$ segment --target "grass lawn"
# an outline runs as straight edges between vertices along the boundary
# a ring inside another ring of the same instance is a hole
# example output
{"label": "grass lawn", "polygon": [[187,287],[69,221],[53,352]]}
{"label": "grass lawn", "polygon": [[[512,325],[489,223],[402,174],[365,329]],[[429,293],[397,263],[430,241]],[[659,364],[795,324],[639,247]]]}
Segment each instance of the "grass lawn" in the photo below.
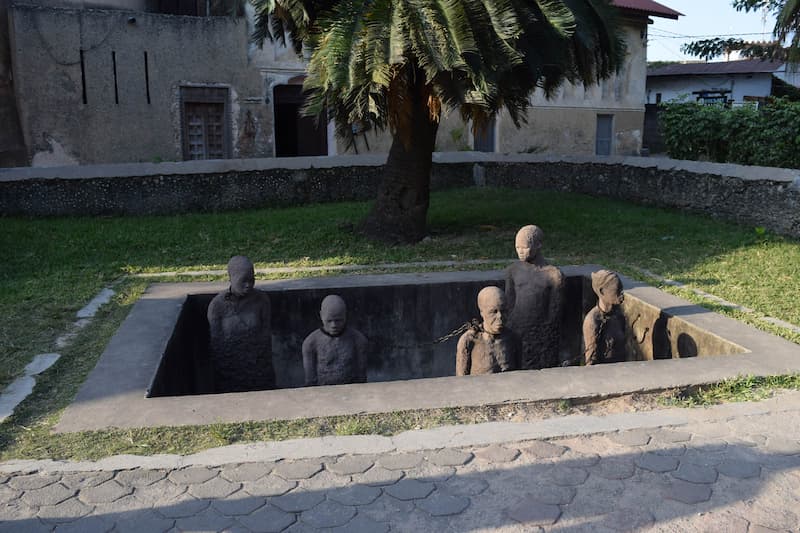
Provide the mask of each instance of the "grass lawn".
{"label": "grass lawn", "polygon": [[[641,267],[794,324],[800,324],[800,242],[695,215],[572,194],[496,189],[464,189],[433,194],[429,216],[431,238],[414,246],[388,246],[363,240],[349,229],[367,212],[368,203],[345,203],[227,213],[153,217],[21,219],[3,218],[0,230],[0,317],[0,387],[10,382],[37,353],[54,351],[53,340],[67,330],[77,311],[102,288],[117,280],[117,296],[62,354],[62,359],[40,378],[33,395],[0,428],[0,459],[19,457],[96,457],[112,453],[185,452],[242,440],[334,433],[388,431],[386,427],[415,427],[457,418],[451,411],[432,413],[422,421],[417,414],[396,415],[393,423],[329,419],[313,423],[247,424],[55,435],[49,433],[61,410],[69,403],[109,339],[147,284],[157,280],[131,279],[128,274],[223,268],[231,255],[247,254],[258,267],[355,264],[456,259],[512,259],[514,235],[519,226],[535,222],[545,230],[545,254],[559,264],[601,263],[634,277],[642,277],[631,267]],[[776,328],[769,329],[800,344],[800,335]],[[753,322],[753,316],[715,308],[744,321]],[[692,300],[698,299],[679,289],[664,288]]]}

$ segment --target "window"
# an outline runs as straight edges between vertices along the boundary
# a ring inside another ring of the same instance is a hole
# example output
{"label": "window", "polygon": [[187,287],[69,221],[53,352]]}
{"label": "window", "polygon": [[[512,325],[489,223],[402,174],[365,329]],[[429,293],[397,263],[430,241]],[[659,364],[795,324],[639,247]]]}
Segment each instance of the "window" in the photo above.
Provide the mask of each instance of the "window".
{"label": "window", "polygon": [[211,159],[221,159],[230,157],[230,140],[228,113],[228,89],[211,87],[181,87],[183,155],[184,160]]}

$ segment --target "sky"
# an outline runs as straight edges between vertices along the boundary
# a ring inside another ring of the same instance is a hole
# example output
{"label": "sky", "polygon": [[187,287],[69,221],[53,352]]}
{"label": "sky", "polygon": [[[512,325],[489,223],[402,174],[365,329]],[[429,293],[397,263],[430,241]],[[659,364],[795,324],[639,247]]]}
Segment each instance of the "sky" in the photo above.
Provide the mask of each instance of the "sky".
{"label": "sky", "polygon": [[[747,40],[769,40],[775,19],[769,15],[765,20],[761,13],[755,12],[746,13],[736,11],[732,6],[730,0],[657,0],[663,4],[685,15],[676,20],[652,17],[654,24],[649,26],[649,33],[647,55],[648,61],[695,61],[699,58],[684,55],[680,50],[683,43],[715,36],[738,37]],[[753,35],[732,35],[734,34],[755,34]]]}

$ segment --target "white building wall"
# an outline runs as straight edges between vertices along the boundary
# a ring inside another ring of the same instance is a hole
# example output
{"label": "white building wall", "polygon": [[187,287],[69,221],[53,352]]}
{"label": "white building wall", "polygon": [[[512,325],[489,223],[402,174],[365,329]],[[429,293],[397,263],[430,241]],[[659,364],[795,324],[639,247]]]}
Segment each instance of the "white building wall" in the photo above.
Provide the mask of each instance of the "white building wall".
{"label": "white building wall", "polygon": [[743,102],[745,96],[761,97],[770,96],[772,82],[770,73],[752,74],[691,76],[681,76],[669,77],[665,76],[647,77],[647,104],[657,104],[657,94],[661,93],[661,101],[666,102],[680,99],[684,96],[687,101],[694,101],[695,97],[692,93],[696,91],[717,90],[730,90],[732,95],[728,96],[735,102]]}

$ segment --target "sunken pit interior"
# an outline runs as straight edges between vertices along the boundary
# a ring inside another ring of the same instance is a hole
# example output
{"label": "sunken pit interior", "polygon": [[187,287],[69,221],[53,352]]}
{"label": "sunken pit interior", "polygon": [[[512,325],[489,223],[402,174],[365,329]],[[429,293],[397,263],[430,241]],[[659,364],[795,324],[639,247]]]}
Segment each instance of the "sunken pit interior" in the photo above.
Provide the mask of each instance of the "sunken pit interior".
{"label": "sunken pit interior", "polygon": [[[348,325],[362,331],[369,340],[368,381],[373,382],[454,376],[457,336],[439,344],[433,342],[479,314],[476,302],[477,293],[488,284],[503,287],[502,280],[488,281],[483,280],[416,284],[403,284],[356,287],[267,290],[271,302],[273,363],[278,388],[302,387],[304,381],[301,348],[305,336],[320,327],[319,312],[320,303],[325,296],[334,293],[343,297],[348,307]],[[207,308],[214,294],[191,294],[186,297],[171,336],[147,393],[148,397],[206,394],[214,392],[214,378],[207,350],[208,338]],[[644,360],[723,355],[742,353],[744,349],[626,293],[623,309],[628,323],[628,350],[632,360]],[[559,353],[562,361],[574,359],[582,353],[582,324],[584,316],[597,303],[589,278],[581,275],[566,275],[563,297],[563,315]]]}

